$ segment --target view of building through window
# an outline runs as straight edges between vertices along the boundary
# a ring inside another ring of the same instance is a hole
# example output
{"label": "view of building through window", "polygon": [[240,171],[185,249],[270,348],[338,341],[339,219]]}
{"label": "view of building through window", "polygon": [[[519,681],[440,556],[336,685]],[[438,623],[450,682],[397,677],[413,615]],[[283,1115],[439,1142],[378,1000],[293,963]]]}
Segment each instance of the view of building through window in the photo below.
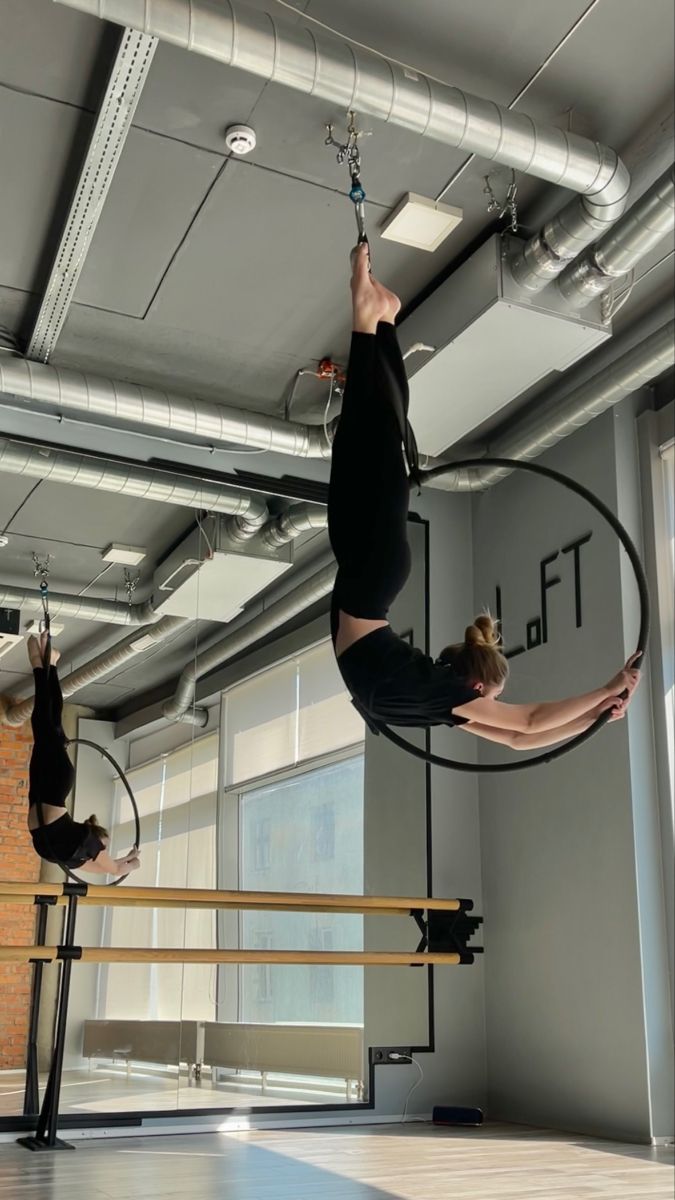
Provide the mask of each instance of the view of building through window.
{"label": "view of building through window", "polygon": [[[363,755],[354,757],[240,793],[240,886],[242,890],[363,893]],[[241,967],[240,1019],[245,1022],[275,1023],[279,1022],[361,1024],[363,1020],[363,970],[357,967],[253,965]],[[346,914],[249,911],[241,914],[240,933],[242,948],[329,950],[335,948],[359,950],[363,948],[363,918]]]}

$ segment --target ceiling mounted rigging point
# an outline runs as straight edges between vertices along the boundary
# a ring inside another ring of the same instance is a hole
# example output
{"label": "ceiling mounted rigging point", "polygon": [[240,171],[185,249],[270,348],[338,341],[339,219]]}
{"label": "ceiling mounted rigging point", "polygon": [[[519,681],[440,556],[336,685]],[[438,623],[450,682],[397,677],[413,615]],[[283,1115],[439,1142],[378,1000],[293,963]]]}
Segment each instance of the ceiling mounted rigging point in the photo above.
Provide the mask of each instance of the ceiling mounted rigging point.
{"label": "ceiling mounted rigging point", "polygon": [[351,109],[348,114],[347,141],[343,143],[336,141],[333,136],[333,130],[334,126],[330,123],[326,124],[327,134],[324,145],[337,148],[337,162],[341,164],[346,161],[349,169],[351,181],[349,196],[354,204],[358,233],[358,243],[368,242],[365,226],[365,205],[366,193],[360,180],[361,166],[361,158],[357,140],[361,137],[371,135],[371,131],[358,130],[355,125],[356,115]]}

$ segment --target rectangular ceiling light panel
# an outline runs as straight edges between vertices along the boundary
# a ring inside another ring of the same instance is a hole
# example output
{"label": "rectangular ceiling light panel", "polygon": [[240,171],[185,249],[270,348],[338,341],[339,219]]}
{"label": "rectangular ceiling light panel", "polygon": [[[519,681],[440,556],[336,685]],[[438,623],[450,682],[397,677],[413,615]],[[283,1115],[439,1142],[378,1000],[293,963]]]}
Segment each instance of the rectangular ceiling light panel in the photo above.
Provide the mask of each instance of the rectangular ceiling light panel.
{"label": "rectangular ceiling light panel", "polygon": [[385,221],[380,230],[381,237],[428,251],[434,251],[441,243],[462,221],[464,213],[461,209],[442,204],[420,195],[408,193]]}
{"label": "rectangular ceiling light panel", "polygon": [[417,353],[406,360],[410,378],[410,417],[421,453],[438,456],[554,370],[561,371],[609,337],[612,330],[600,320],[597,305],[584,310],[582,315],[568,312],[553,284],[534,297],[520,290],[510,277],[502,252],[508,243],[498,236],[491,238],[404,321],[398,330],[403,352],[419,341],[435,347],[433,355]]}

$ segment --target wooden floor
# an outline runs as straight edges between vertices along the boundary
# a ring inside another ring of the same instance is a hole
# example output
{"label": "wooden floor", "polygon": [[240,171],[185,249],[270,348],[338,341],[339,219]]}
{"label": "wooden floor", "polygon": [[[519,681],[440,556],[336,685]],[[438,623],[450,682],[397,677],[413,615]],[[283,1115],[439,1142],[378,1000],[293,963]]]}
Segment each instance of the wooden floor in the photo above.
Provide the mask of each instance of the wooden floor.
{"label": "wooden floor", "polygon": [[673,1200],[672,1150],[625,1145],[513,1126],[491,1125],[469,1131],[444,1130],[420,1123],[362,1128],[322,1128],[78,1142],[76,1151],[34,1154],[14,1145],[0,1145],[0,1200],[294,1200],[506,1200]]}

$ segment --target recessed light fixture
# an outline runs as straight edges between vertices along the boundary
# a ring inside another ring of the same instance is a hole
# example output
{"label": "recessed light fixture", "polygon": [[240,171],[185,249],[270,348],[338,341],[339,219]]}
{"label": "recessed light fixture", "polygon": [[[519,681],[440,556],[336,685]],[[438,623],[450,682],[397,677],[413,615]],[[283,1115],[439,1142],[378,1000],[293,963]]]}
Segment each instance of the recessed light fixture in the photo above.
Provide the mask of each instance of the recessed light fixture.
{"label": "recessed light fixture", "polygon": [[102,554],[103,560],[112,563],[134,566],[139,564],[146,557],[147,552],[144,548],[134,547],[117,544],[111,544]]}
{"label": "recessed light fixture", "polygon": [[0,548],[3,548],[7,546],[9,542],[8,536],[4,534],[0,534]]}
{"label": "recessed light fixture", "polygon": [[407,193],[399,204],[386,220],[381,230],[381,237],[428,251],[434,251],[441,243],[463,220],[463,210],[443,204],[420,195]]}

